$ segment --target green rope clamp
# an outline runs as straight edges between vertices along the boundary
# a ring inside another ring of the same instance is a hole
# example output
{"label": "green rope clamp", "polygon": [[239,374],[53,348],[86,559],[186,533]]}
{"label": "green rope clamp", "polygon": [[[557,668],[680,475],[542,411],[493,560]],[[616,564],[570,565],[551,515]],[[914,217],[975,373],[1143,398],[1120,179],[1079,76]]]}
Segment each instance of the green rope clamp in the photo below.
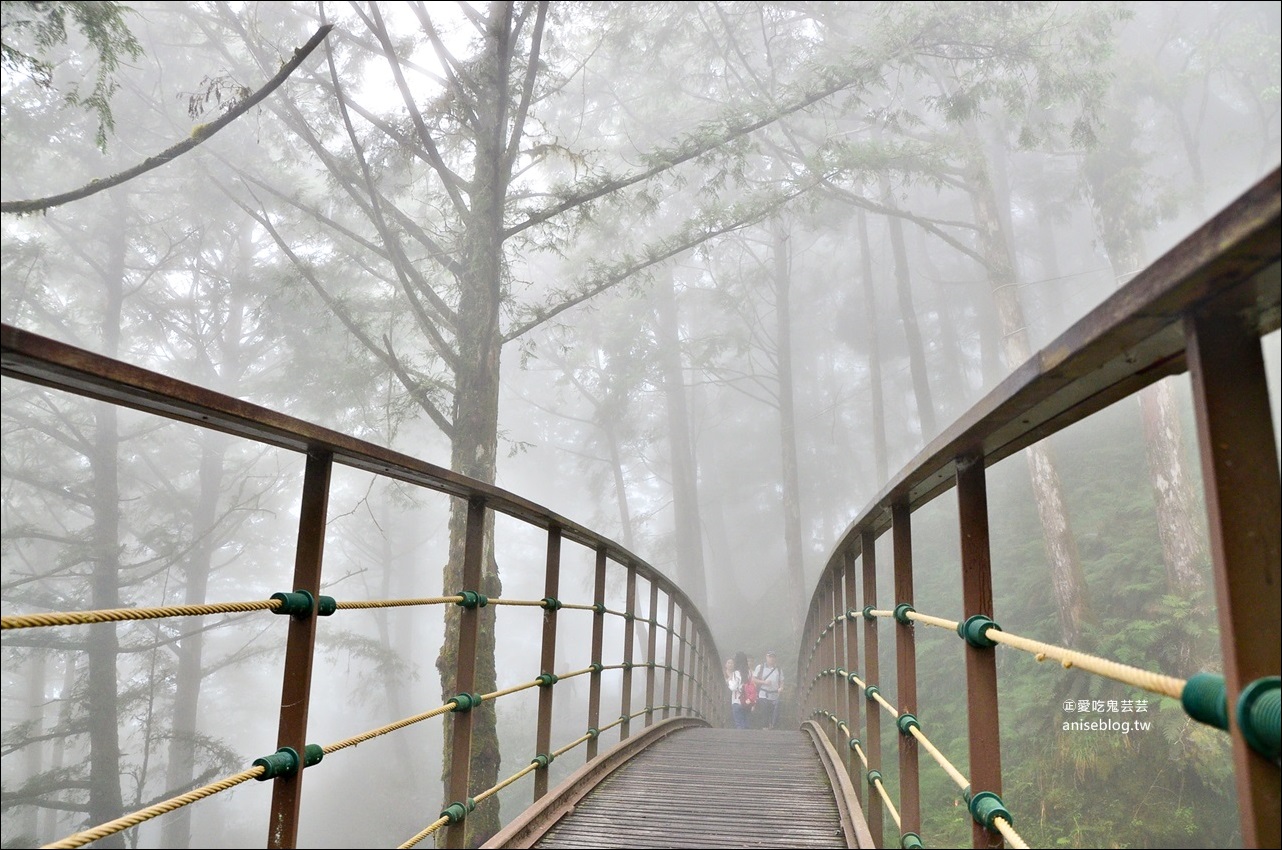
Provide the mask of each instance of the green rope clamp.
{"label": "green rope clamp", "polygon": [[556,611],[562,609],[562,602],[556,598],[548,596],[541,599],[542,608],[549,610]]}
{"label": "green rope clamp", "polygon": [[585,733],[592,739],[596,739],[600,734],[600,730],[595,727],[589,727]]}
{"label": "green rope clamp", "polygon": [[1199,672],[1188,679],[1181,693],[1181,705],[1190,718],[1218,729],[1228,730],[1228,711],[1225,679],[1222,675],[1208,672]]}
{"label": "green rope clamp", "polygon": [[912,621],[907,616],[908,613],[915,613],[915,609],[910,603],[901,603],[894,608],[893,615],[895,620],[904,625],[911,625]]}
{"label": "green rope clamp", "polygon": [[455,703],[455,707],[450,711],[457,712],[467,712],[481,705],[483,701],[482,695],[474,693],[460,693],[450,700]]}
{"label": "green rope clamp", "polygon": [[1272,676],[1258,679],[1245,686],[1239,694],[1236,711],[1236,721],[1250,747],[1275,762],[1279,759],[1282,729],[1282,677]]}
{"label": "green rope clamp", "polygon": [[455,824],[460,822],[466,818],[467,814],[474,810],[476,806],[476,802],[474,798],[468,797],[466,803],[457,802],[453,803],[448,806],[440,813],[440,817],[447,818],[450,824]]}
{"label": "green rope clamp", "polygon": [[278,592],[271,595],[270,599],[279,600],[284,604],[273,610],[274,613],[299,617],[308,617],[312,613],[315,597],[307,590],[297,590],[292,592]]}
{"label": "green rope clamp", "polygon": [[600,674],[604,670],[604,665],[599,662],[594,662],[589,665],[589,669],[596,674]]}
{"label": "green rope clamp", "polygon": [[632,670],[635,665],[630,661],[624,661],[621,665],[621,669],[628,671]]}
{"label": "green rope clamp", "polygon": [[660,627],[656,617],[651,617],[648,622],[653,627],[658,628]]}
{"label": "green rope clamp", "polygon": [[915,727],[920,730],[920,724],[916,717],[910,713],[901,713],[896,721],[896,725],[900,733],[905,736],[910,736],[910,729]]}
{"label": "green rope clamp", "polygon": [[592,610],[598,615],[604,615],[606,612],[606,606],[602,603],[594,603],[592,606]]}
{"label": "green rope clamp", "polygon": [[487,607],[489,599],[486,596],[476,591],[464,590],[456,594],[462,597],[461,601],[455,603],[466,609],[473,609]]}
{"label": "green rope clamp", "polygon": [[860,616],[860,610],[853,608],[851,608],[846,611],[845,615],[844,615],[847,621],[852,621],[856,619]]}
{"label": "green rope clamp", "polygon": [[536,679],[540,687],[548,687],[554,685],[559,681],[559,677],[555,674],[551,673],[541,673]]}
{"label": "green rope clamp", "polygon": [[986,636],[990,629],[1002,630],[998,624],[987,616],[978,614],[970,617],[958,625],[957,634],[970,645],[979,648],[991,648],[997,644]]}
{"label": "green rope clamp", "polygon": [[[299,757],[297,751],[290,747],[281,747],[275,753],[253,760],[252,765],[256,767],[261,766],[265,768],[264,772],[257,777],[258,781],[291,776],[298,772],[299,766]],[[323,758],[324,754],[322,746],[318,744],[307,744],[305,748],[305,759],[304,766],[311,766],[320,762]]]}
{"label": "green rope clamp", "polygon": [[963,801],[969,806],[970,801],[972,792],[970,783],[963,790],[962,795]]}
{"label": "green rope clamp", "polygon": [[531,764],[538,764],[541,769],[545,769],[555,760],[555,754],[549,753],[547,754],[538,754],[531,760]]}
{"label": "green rope clamp", "polygon": [[920,837],[917,833],[911,832],[906,832],[901,837],[901,842],[900,847],[904,850],[920,850],[925,847]]}
{"label": "green rope clamp", "polygon": [[628,622],[633,622],[636,618],[635,614],[631,612],[625,612],[625,620]]}
{"label": "green rope clamp", "polygon": [[621,714],[618,719],[621,723],[625,724],[629,723],[631,719],[631,715],[627,714]]}
{"label": "green rope clamp", "polygon": [[333,597],[321,595],[317,599],[317,616],[330,616],[336,612],[337,608],[337,602]]}
{"label": "green rope clamp", "polygon": [[846,677],[849,684],[859,685],[857,679],[861,678],[856,671],[851,671]]}
{"label": "green rope clamp", "polygon": [[1009,824],[1013,824],[1013,819],[1000,797],[992,792],[982,791],[972,795],[968,805],[969,810],[974,820],[988,830],[993,831],[995,818],[1000,816]]}
{"label": "green rope clamp", "polygon": [[880,770],[873,769],[868,771],[867,776],[868,785],[875,787],[875,782],[883,779]]}
{"label": "green rope clamp", "polygon": [[861,741],[856,737],[851,737],[848,742],[848,747],[851,751],[855,751],[857,747],[861,746]]}
{"label": "green rope clamp", "polygon": [[865,689],[865,696],[868,701],[873,701],[876,695],[880,694],[879,688],[874,685],[867,685]]}
{"label": "green rope clamp", "polygon": [[872,605],[867,605],[862,610],[862,615],[866,621],[874,621],[876,616],[872,613],[874,609]]}
{"label": "green rope clamp", "polygon": [[848,672],[845,668],[838,667],[834,670],[835,675],[841,678],[845,678]]}

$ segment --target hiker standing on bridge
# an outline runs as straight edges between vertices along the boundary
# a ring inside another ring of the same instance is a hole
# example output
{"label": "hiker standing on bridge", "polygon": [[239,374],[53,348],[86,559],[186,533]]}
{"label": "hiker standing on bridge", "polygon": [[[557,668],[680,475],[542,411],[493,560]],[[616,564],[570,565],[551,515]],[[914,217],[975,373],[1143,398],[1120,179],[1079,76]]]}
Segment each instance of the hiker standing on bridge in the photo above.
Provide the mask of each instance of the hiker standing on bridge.
{"label": "hiker standing on bridge", "polygon": [[731,710],[734,729],[749,729],[750,708],[743,702],[743,687],[750,679],[749,665],[746,654],[741,651],[736,653],[733,660],[727,660],[725,668],[726,680],[731,696]]}
{"label": "hiker standing on bridge", "polygon": [[777,657],[774,651],[770,650],[765,653],[765,660],[752,671],[753,679],[758,687],[758,703],[753,713],[759,718],[756,724],[759,729],[778,729],[780,715],[780,697],[783,684],[782,672],[777,666]]}

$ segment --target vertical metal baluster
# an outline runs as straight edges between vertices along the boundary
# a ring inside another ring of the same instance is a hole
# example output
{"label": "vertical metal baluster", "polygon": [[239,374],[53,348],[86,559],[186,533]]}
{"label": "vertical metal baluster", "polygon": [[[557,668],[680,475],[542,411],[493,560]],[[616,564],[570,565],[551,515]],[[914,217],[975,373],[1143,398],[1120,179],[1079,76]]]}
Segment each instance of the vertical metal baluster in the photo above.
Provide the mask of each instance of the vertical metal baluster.
{"label": "vertical metal baluster", "polygon": [[[962,568],[963,619],[976,615],[994,617],[985,471],[982,458],[957,458],[957,481]],[[966,666],[971,793],[990,792],[1001,796],[1002,780],[995,653],[992,647],[984,648],[967,645],[965,650]],[[990,832],[981,824],[972,823],[972,841],[975,848],[1002,847],[1004,842],[999,834]]]}
{"label": "vertical metal baluster", "polygon": [[630,734],[630,719],[626,719],[631,713],[633,647],[635,634],[636,592],[637,573],[635,567],[629,562],[627,569],[624,641],[622,689],[621,696],[621,717],[625,718],[620,722],[620,741],[625,740]]}
{"label": "vertical metal baluster", "polygon": [[[681,623],[678,644],[678,651],[676,687],[676,694],[677,716],[686,716],[685,703],[685,683],[689,673],[687,647],[689,638],[688,619],[686,612],[682,608],[681,615]],[[693,685],[690,691],[693,696]]]}
{"label": "vertical metal baluster", "polygon": [[665,662],[663,692],[663,708],[662,719],[667,720],[671,715],[671,706],[672,690],[674,634],[676,630],[675,613],[675,598],[668,592],[667,597],[668,601],[666,623],[667,628],[664,658]]}
{"label": "vertical metal baluster", "polygon": [[[844,564],[845,606],[848,613],[858,610],[856,555],[853,549],[847,549],[843,556]],[[847,680],[845,687],[846,698],[846,716],[850,731],[850,737],[859,738],[861,726],[862,697],[857,686]],[[858,620],[848,617],[845,623],[846,653],[848,672],[857,672],[859,661]],[[861,772],[859,758],[847,741],[842,745],[847,757],[847,771],[852,780],[857,799],[863,807],[865,782],[860,779]]]}
{"label": "vertical metal baluster", "polygon": [[[551,731],[554,700],[554,686],[549,685],[540,688],[536,737],[536,754],[548,754],[551,750]],[[545,575],[545,596],[554,599],[559,598],[559,580],[561,541],[561,532],[559,527],[551,525],[548,529]],[[555,674],[556,657],[557,611],[549,607],[543,613],[540,673]],[[535,770],[533,800],[537,801],[548,792],[548,768]]]}
{"label": "vertical metal baluster", "polygon": [[[291,616],[288,628],[277,741],[278,747],[291,747],[302,759],[306,750],[306,739],[317,625],[316,603],[308,616]],[[332,462],[331,452],[308,452],[301,501],[292,590],[306,590],[315,598],[319,596]],[[295,774],[273,779],[268,841],[268,848],[296,847],[302,791],[303,764]]]}
{"label": "vertical metal baluster", "polygon": [[[456,802],[465,803],[468,798],[470,780],[471,742],[473,724],[471,711],[454,711],[452,715],[452,755],[449,778],[449,797],[447,804]],[[482,584],[482,567],[484,548],[486,509],[484,500],[478,496],[469,499],[466,522],[464,559],[462,577],[463,589],[479,591]],[[479,606],[474,608],[465,608],[460,612],[455,684],[455,694],[472,693],[475,686],[476,653],[480,623],[481,610]],[[444,845],[448,847],[464,847],[467,822],[463,820],[445,827]]]}
{"label": "vertical metal baluster", "polygon": [[1249,747],[1239,727],[1236,711],[1240,690],[1262,677],[1277,675],[1282,664],[1280,549],[1280,485],[1269,398],[1259,338],[1235,316],[1199,316],[1186,320],[1190,374],[1192,380],[1208,518],[1233,755],[1243,842],[1246,847],[1282,847],[1282,779],[1276,763]]}
{"label": "vertical metal baluster", "polygon": [[[594,614],[591,643],[591,664],[598,665],[602,664],[604,615],[601,611],[605,603],[607,554],[603,545],[596,550],[594,585],[594,604],[598,610]],[[593,728],[600,728],[601,672],[592,672],[589,679],[588,727]],[[598,737],[593,737],[587,742],[586,760],[591,761],[598,753]]]}
{"label": "vertical metal baluster", "polygon": [[[839,640],[839,623],[836,618],[841,612],[841,588],[838,575],[835,571],[830,574],[829,583],[829,616],[825,618],[831,625],[827,627],[829,636],[831,668],[834,672],[828,678],[829,710],[840,716],[840,696],[844,690],[841,682],[835,671],[843,666],[842,641]],[[829,721],[826,725],[827,732],[835,747],[840,745],[840,733],[836,724]]]}
{"label": "vertical metal baluster", "polygon": [[[875,551],[876,537],[870,530],[861,533],[862,555],[863,607],[876,607],[876,556]],[[863,681],[869,686],[879,683],[879,647],[876,619],[865,619],[864,629],[865,637]],[[881,761],[880,708],[875,702],[868,702],[866,715],[867,735],[864,745],[870,770],[879,770]],[[875,846],[883,845],[883,808],[880,794],[870,787],[868,795],[868,823]]]}
{"label": "vertical metal baluster", "polygon": [[[920,836],[921,826],[918,753],[918,741],[910,734],[899,734],[899,769],[901,833],[911,832]],[[892,506],[892,524],[894,556],[894,603],[913,605],[914,601],[911,520],[911,510],[903,503]],[[918,707],[914,626],[911,621],[906,624],[897,622],[895,629],[896,637],[897,695],[898,711],[917,715]]]}
{"label": "vertical metal baluster", "polygon": [[655,687],[655,671],[654,667],[656,660],[658,619],[655,614],[658,602],[658,584],[651,578],[650,583],[649,605],[647,612],[649,620],[649,634],[647,644],[647,656],[645,714],[645,727],[651,726],[653,722]]}

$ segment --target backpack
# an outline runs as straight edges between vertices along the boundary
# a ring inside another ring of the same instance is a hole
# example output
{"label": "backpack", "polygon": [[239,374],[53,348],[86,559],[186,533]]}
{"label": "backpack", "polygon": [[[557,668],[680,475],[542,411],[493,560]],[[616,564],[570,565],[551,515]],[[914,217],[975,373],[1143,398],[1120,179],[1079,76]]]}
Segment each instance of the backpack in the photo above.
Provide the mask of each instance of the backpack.
{"label": "backpack", "polygon": [[740,699],[741,704],[746,707],[752,707],[758,702],[758,688],[754,681],[753,681],[751,672],[742,686],[741,690]]}

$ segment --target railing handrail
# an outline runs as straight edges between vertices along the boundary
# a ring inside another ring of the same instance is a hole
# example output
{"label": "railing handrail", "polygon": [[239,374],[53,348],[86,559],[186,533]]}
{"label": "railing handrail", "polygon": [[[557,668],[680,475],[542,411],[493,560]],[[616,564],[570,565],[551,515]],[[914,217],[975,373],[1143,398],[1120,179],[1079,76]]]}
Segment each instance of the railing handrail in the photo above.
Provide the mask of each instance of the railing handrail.
{"label": "railing handrail", "polygon": [[[858,752],[859,703],[868,701],[867,734],[874,755],[864,765],[880,793],[881,706],[896,719],[900,738],[921,731],[913,714],[899,714],[878,692],[877,618],[895,620],[895,681],[908,712],[919,710],[913,621],[954,628],[966,642],[968,736],[976,798],[967,787],[975,846],[990,846],[994,828],[1018,847],[1002,802],[996,671],[992,649],[998,642],[1124,681],[1180,700],[1190,717],[1230,732],[1242,833],[1248,846],[1276,846],[1278,831],[1277,739],[1279,483],[1265,369],[1258,339],[1282,325],[1282,169],[1274,170],[1018,368],[905,465],[848,527],[830,552],[810,599],[798,657],[798,682],[817,672],[804,697],[851,735],[848,745]],[[985,468],[1167,377],[1188,371],[1193,386],[1225,675],[1204,673],[1187,680],[1140,671],[1075,651],[1006,634],[994,621]],[[962,606],[952,613],[964,622],[914,616],[911,513],[957,486],[961,537]],[[903,825],[902,846],[921,846],[916,748],[899,744],[901,806],[912,813]],[[875,541],[890,528],[894,531],[894,587],[890,603],[878,598]],[[855,673],[860,639],[855,620],[862,620],[867,683]],[[869,795],[870,823],[876,841],[881,839],[880,801]],[[862,604],[853,601],[858,594],[855,559],[863,560]],[[1266,692],[1270,703],[1267,714],[1246,710]],[[829,710],[844,705],[851,715],[849,725]]]}
{"label": "railing handrail", "polygon": [[692,616],[700,630],[711,633],[703,615],[684,591],[650,564],[615,541],[519,495],[428,462],[283,413],[5,324],[0,325],[0,374],[198,426],[304,454],[321,451],[332,454],[333,462],[457,497],[483,499],[487,507],[546,530],[555,526],[563,537],[595,550],[604,550],[613,561],[634,566],[641,577],[656,584]]}
{"label": "railing handrail", "polygon": [[[1278,265],[1279,197],[1282,171],[1275,169],[1234,203],[1148,267],[1014,371],[910,460],[842,533],[825,564],[826,573],[838,557],[859,552],[859,539],[864,530],[879,535],[890,526],[890,506],[905,503],[912,512],[952,488],[956,479],[957,458],[981,459],[987,467],[1163,378],[1187,371],[1182,323],[1186,314],[1211,305],[1249,313],[1260,336],[1279,328],[1279,288],[1265,285],[1263,270]],[[1227,291],[1216,289],[1215,282],[1230,274],[1241,279]],[[1064,374],[1093,374],[1094,381],[1074,379]]]}

